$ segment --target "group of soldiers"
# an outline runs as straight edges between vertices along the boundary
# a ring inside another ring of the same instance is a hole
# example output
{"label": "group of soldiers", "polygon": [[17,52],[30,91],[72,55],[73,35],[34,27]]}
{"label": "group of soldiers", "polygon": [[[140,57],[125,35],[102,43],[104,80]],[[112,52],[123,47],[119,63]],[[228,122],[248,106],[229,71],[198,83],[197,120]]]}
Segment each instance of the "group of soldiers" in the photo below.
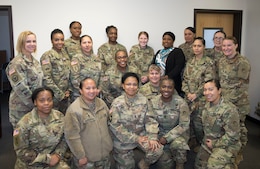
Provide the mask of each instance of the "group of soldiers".
{"label": "group of soldiers", "polygon": [[[160,78],[160,68],[155,65],[151,65],[154,58],[154,52],[152,48],[146,45],[150,36],[145,32],[140,32],[138,39],[143,35],[146,37],[145,49],[142,49],[141,44],[135,45],[130,51],[129,57],[125,47],[117,42],[117,28],[113,26],[107,26],[106,31],[108,38],[108,42],[100,46],[96,56],[93,52],[93,45],[92,38],[87,35],[81,36],[81,24],[75,21],[70,24],[71,37],[64,41],[64,36],[62,31],[58,29],[53,30],[51,34],[51,41],[54,47],[42,55],[40,63],[32,56],[36,49],[36,37],[34,33],[27,31],[21,33],[17,42],[17,46],[18,56],[11,61],[6,70],[7,75],[12,86],[12,91],[10,95],[9,107],[10,121],[15,129],[18,122],[24,115],[32,110],[34,105],[31,99],[32,92],[39,87],[44,86],[50,87],[54,92],[54,108],[65,114],[67,109],[81,94],[80,82],[87,76],[94,80],[97,88],[96,95],[103,99],[109,109],[114,99],[123,94],[122,81],[123,75],[127,72],[135,72],[140,78],[140,93],[147,97],[150,103],[154,106],[160,102],[153,97],[160,94]],[[213,39],[219,42],[225,39],[230,43],[225,46],[225,51],[217,50],[217,45],[212,49],[208,49],[204,50],[202,61],[197,62],[194,51],[195,29],[191,27],[187,27],[184,31],[184,35],[188,37],[185,43],[180,46],[185,56],[186,62],[186,66],[183,71],[183,84],[182,89],[185,94],[184,96],[185,103],[178,100],[183,98],[179,97],[174,101],[175,107],[181,108],[180,104],[188,104],[188,109],[185,113],[191,112],[191,123],[189,127],[191,131],[190,135],[178,134],[182,128],[176,129],[177,135],[172,134],[165,143],[176,141],[172,146],[180,146],[185,152],[190,149],[185,143],[189,138],[194,136],[199,145],[204,146],[203,142],[204,136],[202,120],[202,114],[206,102],[203,96],[204,85],[205,81],[213,79],[219,79],[221,86],[221,93],[226,99],[236,106],[240,119],[240,141],[243,147],[236,153],[235,162],[237,166],[242,159],[242,153],[247,141],[247,130],[244,123],[246,116],[249,112],[248,87],[250,71],[250,65],[247,59],[236,51],[238,45],[235,38],[228,37],[222,32],[216,32]],[[173,127],[170,123],[169,118],[165,121],[159,121],[160,125],[165,125],[169,131],[179,125],[188,125],[182,121],[172,121]],[[179,159],[181,164],[177,167],[184,168],[183,163],[187,161],[184,152],[175,155],[175,161]],[[171,110],[163,110],[163,106],[159,104],[157,107],[158,111],[166,112]],[[179,135],[183,135],[184,140],[175,140]],[[186,120],[188,124],[190,119],[181,119]],[[175,89],[174,95],[178,95]],[[196,39],[203,42],[203,39]],[[158,78],[154,78],[156,73]],[[197,118],[192,118],[195,114]],[[179,109],[176,111],[185,111]],[[212,153],[212,149],[208,150]],[[175,118],[180,118],[180,115]]]}

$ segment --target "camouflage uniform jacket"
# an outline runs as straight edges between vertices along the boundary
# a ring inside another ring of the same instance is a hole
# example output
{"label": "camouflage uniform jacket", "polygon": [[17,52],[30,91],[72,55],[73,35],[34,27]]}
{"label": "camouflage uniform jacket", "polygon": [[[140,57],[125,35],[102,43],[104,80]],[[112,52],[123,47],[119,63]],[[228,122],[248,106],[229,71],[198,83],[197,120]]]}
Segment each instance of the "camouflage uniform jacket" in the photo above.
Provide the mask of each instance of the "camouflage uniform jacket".
{"label": "camouflage uniform jacket", "polygon": [[193,58],[194,57],[194,53],[192,47],[193,44],[184,43],[178,46],[180,47],[178,48],[182,49],[183,53],[184,53],[186,62]]}
{"label": "camouflage uniform jacket", "polygon": [[64,43],[64,47],[66,51],[69,56],[70,59],[75,55],[78,53],[82,52],[81,51],[80,41],[79,40],[75,40],[71,38],[67,39],[66,39]]}
{"label": "camouflage uniform jacket", "polygon": [[188,92],[189,93],[191,93],[196,94],[197,98],[196,99],[193,103],[195,104],[197,102],[205,102],[205,98],[203,96],[203,92],[204,82],[208,80],[212,79],[216,77],[215,73],[216,71],[215,70],[214,61],[208,57],[207,56],[203,56],[200,60],[196,60],[196,58],[194,57],[190,60],[188,61],[184,70],[182,86],[182,89],[185,93],[187,97]]}
{"label": "camouflage uniform jacket", "polygon": [[216,69],[216,75],[218,75],[218,67],[220,58],[224,57],[224,55],[222,51],[217,51],[213,48],[209,48],[211,49],[205,49],[206,54],[205,55],[209,57],[213,60],[214,60]]}
{"label": "camouflage uniform jacket", "polygon": [[77,160],[86,157],[90,162],[94,162],[99,161],[109,156],[110,151],[111,151],[113,146],[111,137],[109,133],[108,125],[109,117],[109,110],[104,101],[99,98],[95,98],[95,110],[91,111],[88,105],[84,101],[81,95],[71,104],[67,110],[65,118],[65,137],[71,151]]}
{"label": "camouflage uniform jacket", "polygon": [[242,105],[248,105],[249,103],[248,89],[249,87],[249,79],[251,68],[250,64],[247,58],[238,54],[232,59],[229,59],[226,57],[221,58],[219,62],[219,67],[218,69],[220,82],[222,89],[222,93],[224,97],[225,97],[231,102],[237,106]]}
{"label": "camouflage uniform jacket", "polygon": [[146,96],[148,100],[150,100],[155,96],[159,95],[160,93],[160,88],[159,86],[157,87],[154,86],[149,82],[145,84],[140,87],[139,92],[145,96]]}
{"label": "camouflage uniform jacket", "polygon": [[99,86],[100,78],[102,74],[101,63],[99,59],[96,55],[92,54],[89,56],[85,55],[82,51],[80,54],[76,54],[76,55],[72,57],[71,62],[71,73],[70,77],[73,88],[73,95],[77,97],[80,95],[79,92],[79,87],[80,81],[84,79],[85,77],[89,77],[93,78],[97,85],[98,86]]}
{"label": "camouflage uniform jacket", "polygon": [[161,98],[161,95],[159,95],[152,98],[151,103],[155,115],[155,119],[158,121],[159,125],[159,136],[161,137],[165,137],[168,143],[170,143],[178,137],[182,136],[188,140],[188,135],[190,120],[190,111],[188,106],[185,100],[179,96],[177,95],[173,95],[171,102],[167,103],[163,102]]}
{"label": "camouflage uniform jacket", "polygon": [[54,96],[57,101],[61,101],[65,96],[65,92],[69,90],[69,84],[70,64],[70,59],[65,50],[63,48],[60,53],[53,49],[51,49],[43,54],[40,60],[41,62],[42,68],[44,75],[43,85],[50,87],[54,92]]}
{"label": "camouflage uniform jacket", "polygon": [[122,94],[123,89],[121,86],[121,80],[123,75],[127,72],[132,72],[137,73],[140,77],[140,70],[133,64],[129,65],[127,65],[126,70],[125,72],[122,72],[118,70],[117,65],[114,65],[109,68],[104,74],[102,77],[101,81],[102,97],[103,99],[107,104],[110,107],[111,104],[114,99]]}
{"label": "camouflage uniform jacket", "polygon": [[128,98],[126,94],[121,95],[113,101],[110,111],[112,116],[112,118],[109,126],[112,133],[112,137],[114,145],[117,149],[130,150],[136,148],[138,144],[138,137],[146,135],[153,140],[157,140],[157,135],[159,130],[158,126],[158,122],[153,118],[154,116],[152,109],[148,103],[148,101],[146,97],[139,93],[138,92],[134,98]]}
{"label": "camouflage uniform jacket", "polygon": [[98,48],[98,52],[97,54],[101,61],[102,65],[103,72],[104,71],[105,71],[111,66],[116,64],[115,57],[115,53],[119,50],[125,50],[127,53],[126,47],[118,43],[115,45],[110,45],[109,43],[105,43]]}
{"label": "camouflage uniform jacket", "polygon": [[132,61],[141,71],[141,75],[143,76],[147,76],[148,74],[148,69],[152,62],[153,62],[154,54],[154,50],[150,46],[146,46],[146,48],[144,49],[141,48],[139,44],[132,46],[131,51],[130,49],[129,60],[130,64]]}
{"label": "camouflage uniform jacket", "polygon": [[224,149],[229,152],[233,153],[237,153],[239,151],[241,146],[240,141],[240,123],[238,112],[236,106],[235,106],[230,102],[221,97],[218,104],[216,105],[212,105],[212,103],[208,102],[206,103],[205,108],[202,113],[202,119],[203,127],[205,135],[204,138],[204,142],[205,142],[207,138],[212,140],[213,149],[216,148],[220,148]]}
{"label": "camouflage uniform jacket", "polygon": [[28,113],[18,122],[17,127],[14,131],[14,149],[17,155],[17,160],[15,166],[16,169],[35,169],[50,168],[48,165],[50,161],[48,154],[58,154],[62,158],[67,148],[67,145],[64,136],[64,115],[60,112],[56,110],[52,109],[50,114],[46,119],[42,119],[38,116],[37,109],[38,108],[34,108],[31,112]]}
{"label": "camouflage uniform jacket", "polygon": [[[32,58],[32,61],[28,60],[25,55],[20,54],[11,60],[6,69],[6,74],[9,80],[12,87],[12,90],[10,94],[9,103],[9,107],[10,113],[20,112],[14,116],[19,119],[15,119],[16,123],[20,120],[23,115],[27,113],[33,109],[34,105],[31,99],[32,92],[37,88],[42,86],[43,74],[41,66],[39,62],[34,58]],[[14,126],[13,122],[12,123]]]}

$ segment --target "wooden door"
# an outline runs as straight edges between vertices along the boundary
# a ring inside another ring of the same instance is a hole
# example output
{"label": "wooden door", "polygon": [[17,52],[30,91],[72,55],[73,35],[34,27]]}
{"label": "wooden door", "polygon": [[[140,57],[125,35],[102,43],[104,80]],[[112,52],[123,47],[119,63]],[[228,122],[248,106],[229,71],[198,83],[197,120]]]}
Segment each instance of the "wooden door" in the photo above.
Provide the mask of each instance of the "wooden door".
{"label": "wooden door", "polygon": [[196,36],[200,36],[203,37],[203,28],[222,28],[222,29],[226,34],[228,36],[233,36],[233,21],[234,15],[232,14],[225,14],[203,13],[198,13],[196,16]]}

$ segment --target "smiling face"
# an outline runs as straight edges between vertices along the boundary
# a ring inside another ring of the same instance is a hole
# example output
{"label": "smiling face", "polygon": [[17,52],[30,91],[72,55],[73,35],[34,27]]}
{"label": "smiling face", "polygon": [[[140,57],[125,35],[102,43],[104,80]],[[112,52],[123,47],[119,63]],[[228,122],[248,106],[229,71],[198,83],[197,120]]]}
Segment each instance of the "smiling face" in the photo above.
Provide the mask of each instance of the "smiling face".
{"label": "smiling face", "polygon": [[52,38],[51,41],[53,45],[53,48],[58,51],[59,51],[63,48],[64,44],[64,35],[61,33],[55,33]]}
{"label": "smiling face", "polygon": [[142,33],[139,37],[138,39],[140,47],[143,48],[145,48],[146,47],[148,42],[148,38],[146,34]]}
{"label": "smiling face", "polygon": [[194,41],[195,35],[191,30],[187,29],[185,29],[184,32],[184,36],[185,42],[190,44],[191,43]]}
{"label": "smiling face", "polygon": [[35,100],[34,99],[34,104],[37,108],[37,112],[40,117],[46,117],[50,114],[51,110],[53,107],[53,98],[51,92],[47,90],[45,90],[40,92],[39,92]]}
{"label": "smiling face", "polygon": [[27,36],[25,40],[24,46],[23,50],[22,48],[24,54],[27,55],[32,53],[36,51],[37,44],[36,41],[36,36],[33,34],[31,34]]}
{"label": "smiling face", "polygon": [[159,86],[159,84],[161,76],[160,71],[155,70],[151,69],[153,70],[149,70],[149,74],[148,75],[149,81],[152,85],[157,86]]}
{"label": "smiling face", "polygon": [[238,46],[238,44],[235,44],[233,40],[229,39],[224,39],[223,42],[222,46],[222,50],[225,56],[227,56],[229,58],[233,58],[236,54],[237,53],[236,50]]}
{"label": "smiling face", "polygon": [[207,101],[213,103],[214,105],[218,103],[221,96],[220,93],[221,95],[221,89],[219,89],[217,88],[215,83],[213,82],[208,82],[204,84],[204,91],[203,93]]}
{"label": "smiling face", "polygon": [[80,91],[81,96],[82,96],[84,101],[88,103],[90,103],[94,101],[96,96],[97,90],[96,84],[94,80],[92,79],[87,79],[83,81],[82,84]]}
{"label": "smiling face", "polygon": [[172,97],[174,93],[174,85],[173,81],[168,79],[163,79],[165,80],[162,80],[160,87],[161,99],[165,102],[170,102],[172,99]]}
{"label": "smiling face", "polygon": [[171,36],[167,35],[164,35],[162,41],[162,46],[167,49],[168,48],[173,47],[173,44],[174,42]]}
{"label": "smiling face", "polygon": [[126,94],[129,98],[133,98],[136,94],[138,91],[138,81],[135,77],[131,76],[130,76],[127,78],[126,79],[122,85],[122,87],[124,90]]}
{"label": "smiling face", "polygon": [[93,44],[91,38],[87,36],[83,37],[81,40],[81,45],[80,43],[81,47],[81,48],[84,54],[85,53],[86,55],[90,55],[93,47]]}
{"label": "smiling face", "polygon": [[214,42],[214,46],[218,48],[223,46],[222,45],[222,44],[224,37],[225,39],[225,35],[221,32],[217,32],[218,33],[215,33],[213,40]]}
{"label": "smiling face", "polygon": [[82,27],[80,23],[76,22],[72,24],[70,28],[71,36],[72,34],[72,39],[79,39],[81,34],[81,31]]}
{"label": "smiling face", "polygon": [[120,68],[118,69],[122,69],[126,68],[128,59],[127,53],[124,51],[118,51],[116,54],[115,58],[117,63],[117,66]]}
{"label": "smiling face", "polygon": [[107,34],[107,35],[109,42],[110,43],[114,43],[112,44],[116,43],[117,39],[117,29],[115,28],[110,28]]}

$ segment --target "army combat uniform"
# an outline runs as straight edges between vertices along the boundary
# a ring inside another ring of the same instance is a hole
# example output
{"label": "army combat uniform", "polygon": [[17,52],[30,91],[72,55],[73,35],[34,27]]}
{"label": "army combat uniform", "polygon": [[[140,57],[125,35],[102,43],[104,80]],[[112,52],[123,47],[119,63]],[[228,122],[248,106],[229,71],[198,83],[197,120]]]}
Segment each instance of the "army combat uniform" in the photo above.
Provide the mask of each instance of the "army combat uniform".
{"label": "army combat uniform", "polygon": [[63,48],[60,53],[53,49],[51,49],[43,54],[40,60],[41,62],[42,68],[44,75],[43,81],[43,85],[48,87],[52,89],[54,93],[54,109],[56,109],[60,111],[65,114],[67,108],[70,102],[68,98],[65,98],[65,92],[70,90],[69,78],[70,72],[70,59],[65,50]]}
{"label": "army combat uniform", "polygon": [[[209,102],[206,104],[202,114],[202,121],[203,123],[205,136],[201,147],[196,159],[195,166],[196,169],[234,169],[235,158],[240,149],[241,145],[240,140],[239,117],[236,106],[222,97],[216,105]],[[212,149],[208,148],[205,143],[207,138],[212,140]]]}
{"label": "army combat uniform", "polygon": [[[41,119],[37,112],[37,108],[34,108],[31,112],[27,113],[18,123],[16,129],[14,129],[13,137],[14,149],[16,152],[17,158],[15,166],[15,169],[41,169],[45,168],[48,169],[69,169],[69,167],[63,160],[63,156],[67,148],[67,145],[64,136],[64,115],[60,112],[53,109],[49,115],[46,119]],[[49,166],[51,154],[55,154],[59,155],[60,161],[56,166],[52,167]]]}
{"label": "army combat uniform", "polygon": [[[214,61],[208,57],[204,55],[200,60],[196,60],[195,56],[187,62],[184,72],[182,85],[182,89],[185,93],[185,98],[192,112],[191,115],[191,138],[195,134],[197,141],[201,142],[203,138],[203,130],[201,120],[201,116],[202,110],[205,104],[205,98],[203,95],[204,86],[204,82],[211,79],[214,79],[216,75],[215,70]],[[188,93],[196,94],[197,98],[192,102],[190,102],[187,98]]]}
{"label": "army combat uniform", "polygon": [[184,43],[178,46],[180,47],[178,48],[182,49],[183,53],[184,53],[186,62],[187,62],[194,57],[194,53],[192,48],[193,42],[192,44]]}
{"label": "army combat uniform", "polygon": [[126,48],[122,45],[118,43],[115,45],[110,45],[109,43],[105,43],[98,48],[98,52],[97,54],[101,61],[102,65],[103,72],[104,71],[105,71],[110,67],[113,65],[116,65],[115,58],[115,53],[119,50],[123,50],[127,52]]}
{"label": "army combat uniform", "polygon": [[163,102],[160,95],[153,97],[151,103],[155,115],[155,119],[158,121],[159,125],[159,135],[158,133],[159,138],[163,137],[167,140],[167,144],[164,147],[164,154],[159,160],[157,164],[159,169],[169,169],[173,168],[173,161],[179,164],[184,164],[187,160],[186,156],[189,149],[188,143],[189,135],[190,114],[190,110],[185,100],[177,95],[173,95],[172,100],[168,103]]}
{"label": "army combat uniform", "polygon": [[139,75],[140,78],[140,70],[133,64],[129,65],[127,65],[126,70],[125,72],[121,72],[117,67],[117,65],[114,65],[112,66],[106,71],[105,72],[101,79],[101,84],[102,94],[102,98],[106,103],[108,106],[109,107],[110,107],[112,102],[114,99],[122,94],[123,89],[121,86],[122,82],[121,81],[123,75],[127,72],[133,72]]}
{"label": "army combat uniform", "polygon": [[160,88],[159,86],[157,87],[154,86],[149,82],[145,84],[140,87],[139,92],[145,96],[146,96],[149,101],[155,96],[159,95],[160,93]]}
{"label": "army combat uniform", "polygon": [[246,146],[247,140],[247,129],[245,125],[245,123],[246,115],[249,114],[250,110],[249,98],[248,93],[249,83],[249,79],[251,68],[250,64],[247,58],[237,53],[235,57],[231,59],[229,59],[226,57],[221,58],[219,62],[219,70],[218,68],[220,82],[222,89],[222,93],[225,98],[236,106],[237,106],[240,118],[241,137],[242,149]]}
{"label": "army combat uniform", "polygon": [[80,95],[79,91],[79,87],[80,81],[87,77],[89,77],[93,79],[96,83],[98,87],[99,85],[99,84],[101,76],[103,73],[100,60],[96,55],[92,54],[89,56],[86,55],[81,52],[72,57],[71,62],[71,73],[70,78],[73,88],[73,100],[75,100]]}
{"label": "army combat uniform", "polygon": [[114,157],[116,164],[117,169],[134,169],[135,167],[134,153],[133,150],[138,147],[145,153],[145,161],[147,164],[151,164],[155,162],[159,159],[163,152],[163,146],[153,151],[149,149],[148,143],[138,144],[138,136],[148,136],[149,140],[157,140],[159,128],[158,127],[158,122],[154,119],[153,112],[148,105],[148,101],[146,97],[141,94],[137,93],[134,98],[128,98],[125,93],[115,99],[112,104],[110,111],[112,115],[112,118],[109,126],[112,133],[112,137],[114,148]]}
{"label": "army combat uniform", "polygon": [[133,63],[132,62],[140,69],[141,73],[142,76],[146,76],[148,75],[148,71],[149,67],[153,61],[154,55],[154,50],[150,46],[146,46],[146,48],[142,49],[139,44],[132,46],[132,47],[130,51],[129,58],[129,63]]}
{"label": "army combat uniform", "polygon": [[205,55],[209,57],[213,60],[214,60],[216,69],[216,75],[218,75],[218,67],[220,58],[224,57],[224,55],[222,51],[217,51],[213,48],[209,48],[211,49],[205,49],[206,54]]}
{"label": "army combat uniform", "polygon": [[[110,169],[110,164],[111,166],[109,155],[113,147],[111,137],[109,133],[108,125],[109,117],[109,110],[104,101],[99,98],[95,98],[94,105],[90,106],[83,100],[82,96],[80,96],[71,104],[67,111],[65,118],[65,137],[70,149],[74,156],[74,161],[77,167],[81,169]],[[86,157],[88,161],[87,165],[80,167],[78,165],[79,159],[85,158]]]}
{"label": "army combat uniform", "polygon": [[69,56],[70,59],[75,55],[79,53],[81,53],[81,49],[80,42],[79,40],[75,40],[71,38],[67,39],[64,41],[64,47],[66,51]]}
{"label": "army combat uniform", "polygon": [[23,116],[24,115],[29,112],[33,109],[34,105],[31,99],[32,92],[37,88],[42,86],[43,74],[41,66],[39,62],[33,57],[32,56],[32,61],[28,60],[25,55],[20,54],[14,58],[8,65],[6,69],[6,74],[10,83],[12,87],[12,90],[10,94],[9,101],[9,119],[14,129],[15,127],[18,122]]}

